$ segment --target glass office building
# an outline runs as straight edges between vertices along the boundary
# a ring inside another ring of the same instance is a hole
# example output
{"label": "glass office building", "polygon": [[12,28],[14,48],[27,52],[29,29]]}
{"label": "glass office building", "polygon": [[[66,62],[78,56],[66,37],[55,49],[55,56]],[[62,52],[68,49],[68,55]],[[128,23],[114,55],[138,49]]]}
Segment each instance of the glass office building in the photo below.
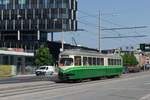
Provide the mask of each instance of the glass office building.
{"label": "glass office building", "polygon": [[[47,34],[53,32],[77,31],[77,27],[76,15],[77,7],[77,0],[0,0],[0,50],[8,51],[23,52],[33,53],[39,46],[46,43],[47,39]],[[2,54],[0,51],[0,64],[12,64],[17,65],[18,69],[20,65],[21,66],[24,66],[26,62],[28,59],[24,60],[24,56],[13,55],[11,58],[12,55]],[[17,58],[19,59],[17,61],[13,62],[13,57]]]}
{"label": "glass office building", "polygon": [[41,40],[47,40],[47,33],[50,32],[73,31],[75,31],[77,28],[76,14],[77,6],[77,1],[75,0],[0,0],[0,40]]}

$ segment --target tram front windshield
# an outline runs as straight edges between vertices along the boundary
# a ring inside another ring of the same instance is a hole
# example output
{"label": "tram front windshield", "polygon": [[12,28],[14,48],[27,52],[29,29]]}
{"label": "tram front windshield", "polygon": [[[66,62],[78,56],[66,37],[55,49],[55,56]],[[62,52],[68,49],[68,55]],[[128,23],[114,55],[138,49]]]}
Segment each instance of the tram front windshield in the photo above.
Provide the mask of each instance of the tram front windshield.
{"label": "tram front windshield", "polygon": [[63,66],[71,66],[73,63],[73,59],[71,58],[61,58],[60,60],[60,64],[58,65]]}

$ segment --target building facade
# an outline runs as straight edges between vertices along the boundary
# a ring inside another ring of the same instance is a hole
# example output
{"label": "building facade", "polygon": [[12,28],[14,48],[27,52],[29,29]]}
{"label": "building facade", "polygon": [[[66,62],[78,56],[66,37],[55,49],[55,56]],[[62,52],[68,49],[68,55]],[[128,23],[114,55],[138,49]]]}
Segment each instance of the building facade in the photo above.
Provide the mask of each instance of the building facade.
{"label": "building facade", "polygon": [[[52,32],[72,31],[76,31],[77,29],[76,13],[77,7],[77,1],[75,0],[0,0],[0,49],[1,47],[14,48],[22,48],[25,50],[33,49],[37,47],[38,45],[37,41],[47,41],[47,33]],[[32,45],[35,44],[34,46]]]}
{"label": "building facade", "polygon": [[25,41],[38,41],[36,40],[46,41],[47,39],[47,33],[52,32],[71,31],[75,31],[77,28],[76,14],[77,6],[77,1],[75,0],[0,0],[0,40],[7,41],[7,40],[12,41],[16,40]]}
{"label": "building facade", "polygon": [[[77,12],[77,0],[0,0],[0,50],[8,51],[23,52],[33,53],[36,49],[40,47],[40,45],[45,44],[47,41],[47,34],[53,32],[55,32],[76,31],[77,29],[76,10]],[[0,64],[8,64],[4,61],[9,61],[11,57],[9,55],[0,53],[1,57],[1,59],[5,59],[6,60],[0,61]],[[26,64],[24,64],[19,64],[16,66],[22,66]],[[21,61],[20,61],[18,62],[23,62]]]}

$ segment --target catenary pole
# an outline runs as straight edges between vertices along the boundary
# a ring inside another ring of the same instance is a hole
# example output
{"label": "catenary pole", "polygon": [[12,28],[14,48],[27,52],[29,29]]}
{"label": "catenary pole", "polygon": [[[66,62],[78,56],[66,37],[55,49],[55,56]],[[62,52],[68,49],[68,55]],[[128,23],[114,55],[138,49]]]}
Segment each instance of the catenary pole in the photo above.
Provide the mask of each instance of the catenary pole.
{"label": "catenary pole", "polygon": [[98,48],[100,53],[101,51],[101,43],[100,38],[101,38],[100,34],[101,34],[100,21],[100,11],[99,9],[98,22]]}

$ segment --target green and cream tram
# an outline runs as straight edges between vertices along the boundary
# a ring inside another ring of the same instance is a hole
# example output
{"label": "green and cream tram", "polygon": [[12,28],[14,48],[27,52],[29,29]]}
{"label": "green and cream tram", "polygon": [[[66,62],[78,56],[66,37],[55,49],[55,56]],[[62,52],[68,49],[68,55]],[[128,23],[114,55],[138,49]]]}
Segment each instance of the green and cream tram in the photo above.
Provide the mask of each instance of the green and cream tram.
{"label": "green and cream tram", "polygon": [[123,67],[122,64],[122,59],[120,55],[116,54],[101,54],[98,52],[89,51],[77,50],[65,50],[64,52],[60,53],[59,58],[59,63],[58,70],[59,68],[59,73],[58,75],[60,79],[65,80],[70,80],[81,79],[92,78],[108,76],[118,76],[122,74]]}

